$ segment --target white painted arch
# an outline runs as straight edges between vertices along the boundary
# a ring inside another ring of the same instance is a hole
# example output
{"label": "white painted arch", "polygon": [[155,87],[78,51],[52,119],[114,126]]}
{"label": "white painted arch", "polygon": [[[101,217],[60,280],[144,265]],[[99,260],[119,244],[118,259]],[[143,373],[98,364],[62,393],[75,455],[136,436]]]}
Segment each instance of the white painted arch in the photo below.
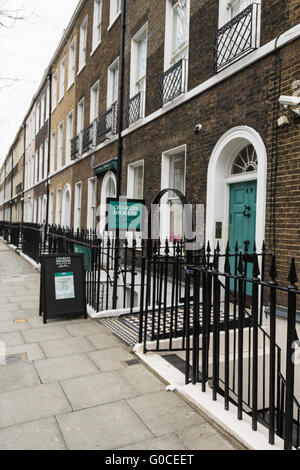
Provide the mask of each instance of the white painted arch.
{"label": "white painted arch", "polygon": [[[217,143],[212,153],[209,163],[207,181],[207,201],[206,224],[206,240],[210,242],[212,247],[216,246],[215,232],[216,222],[222,222],[223,229],[220,244],[221,250],[225,250],[228,238],[229,224],[229,212],[230,184],[243,181],[257,180],[256,234],[256,241],[258,249],[260,250],[265,236],[266,193],[267,179],[267,153],[265,145],[259,133],[253,128],[246,126],[240,126],[231,129],[223,135]],[[234,159],[242,148],[248,144],[252,144],[256,152],[258,160],[258,168],[257,173],[247,173],[230,176],[230,170]]]}
{"label": "white painted arch", "polygon": [[115,173],[109,170],[105,175],[103,179],[101,190],[101,195],[100,218],[100,234],[103,234],[105,232],[106,224],[106,208],[107,198],[112,197],[116,197],[117,191],[117,181]]}

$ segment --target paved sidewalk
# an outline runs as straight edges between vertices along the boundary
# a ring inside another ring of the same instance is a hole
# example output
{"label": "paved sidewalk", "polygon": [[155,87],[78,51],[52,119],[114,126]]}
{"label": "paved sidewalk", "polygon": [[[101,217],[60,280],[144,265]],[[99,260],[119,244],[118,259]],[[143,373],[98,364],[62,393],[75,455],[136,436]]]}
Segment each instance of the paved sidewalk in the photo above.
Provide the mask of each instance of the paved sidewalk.
{"label": "paved sidewalk", "polygon": [[4,243],[0,242],[0,340],[6,343],[8,356],[18,355],[22,361],[4,366],[0,364],[0,449],[61,450],[65,449],[146,450],[185,450],[208,449],[230,450],[239,448],[237,444],[207,422],[205,418],[173,393],[166,392],[163,384],[140,363],[136,363],[136,357],[107,329],[96,321],[79,319],[71,321],[53,321],[44,326],[38,315],[39,275],[28,263],[9,249]]}

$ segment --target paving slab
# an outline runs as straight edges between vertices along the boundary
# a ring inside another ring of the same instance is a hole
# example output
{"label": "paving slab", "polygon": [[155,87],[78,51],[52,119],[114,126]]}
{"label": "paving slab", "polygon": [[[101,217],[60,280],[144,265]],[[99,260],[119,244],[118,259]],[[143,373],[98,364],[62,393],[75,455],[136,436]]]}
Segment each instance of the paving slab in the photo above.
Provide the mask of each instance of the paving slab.
{"label": "paving slab", "polygon": [[8,427],[14,425],[31,421],[35,421],[40,419],[70,412],[71,409],[62,391],[57,384],[44,384],[0,394],[0,428]]}
{"label": "paving slab", "polygon": [[93,360],[100,369],[102,371],[117,370],[125,366],[125,362],[129,360],[129,361],[134,359],[133,355],[132,355],[123,348],[122,347],[112,348],[112,349],[97,351],[90,353],[88,353],[89,357]]}
{"label": "paving slab", "polygon": [[111,371],[97,374],[92,376],[82,377],[61,382],[61,386],[65,393],[74,410],[93,407],[107,403],[121,400],[126,398],[133,397],[137,395],[136,389],[132,386],[124,379],[120,375],[117,371]]}
{"label": "paving slab", "polygon": [[27,354],[28,361],[35,361],[40,360],[45,358],[45,356],[39,345],[40,344],[19,344],[21,345],[11,346],[6,348],[6,351],[7,355],[23,354]]}
{"label": "paving slab", "polygon": [[23,333],[24,338],[26,343],[39,343],[47,341],[63,339],[71,336],[69,334],[64,326],[51,326],[51,328],[43,328],[43,327],[35,329],[30,329]]}
{"label": "paving slab", "polygon": [[88,358],[86,354],[78,354],[72,355],[38,361],[34,362],[42,383],[48,383],[81,376],[92,375],[98,373],[99,371],[94,363]]}
{"label": "paving slab", "polygon": [[67,450],[66,446],[55,418],[48,418],[42,420],[31,422],[9,427],[2,430],[0,430],[0,450],[23,450],[27,451],[34,450]]}
{"label": "paving slab", "polygon": [[59,340],[44,342],[40,343],[40,345],[45,354],[47,358],[52,358],[77,353],[90,352],[95,350],[95,348],[92,344],[87,338],[83,337],[71,337],[64,339]]}
{"label": "paving slab", "polygon": [[118,347],[120,343],[119,342],[113,335],[104,333],[100,333],[102,334],[91,335],[93,336],[88,336],[89,341],[92,343],[97,350],[109,349],[110,348]]}
{"label": "paving slab", "polygon": [[165,451],[178,450],[187,450],[184,444],[175,434],[171,433],[160,437],[140,442],[135,443],[116,450],[125,451],[130,451],[149,450],[153,451],[157,450],[160,451],[167,450]]}
{"label": "paving slab", "polygon": [[190,427],[180,430],[176,433],[180,440],[185,444],[188,449],[193,450],[234,450],[236,447],[218,431],[212,426],[208,423],[202,423],[201,425]]}
{"label": "paving slab", "polygon": [[204,419],[195,411],[174,393],[164,391],[160,391],[128,400],[129,404],[142,420],[151,430],[155,436],[159,436],[165,434],[173,432],[188,426],[192,426],[204,423]]}
{"label": "paving slab", "polygon": [[13,320],[14,318],[13,313],[12,313],[8,311],[2,311],[0,314],[0,322],[6,321],[9,320]]}
{"label": "paving slab", "polygon": [[0,334],[0,341],[2,341],[6,344],[7,348],[9,346],[14,346],[22,344],[24,344],[24,340],[23,337],[20,332],[15,332],[11,333],[8,333]]}
{"label": "paving slab", "polygon": [[22,363],[18,363],[7,365],[0,365],[0,393],[7,392],[13,390],[20,389],[31,386],[40,384],[40,381],[34,366],[29,363],[24,363],[20,362]]}
{"label": "paving slab", "polygon": [[157,378],[147,369],[141,364],[132,366],[123,368],[118,371],[121,376],[134,387],[138,394],[146,394],[157,391],[165,389],[165,385]]}
{"label": "paving slab", "polygon": [[23,323],[19,323],[15,320],[10,320],[6,321],[0,322],[0,333],[6,333],[29,329],[27,322]]}
{"label": "paving slab", "polygon": [[65,327],[71,336],[85,336],[94,335],[101,332],[105,333],[106,331],[102,328],[100,324],[94,321],[85,320],[84,322],[71,324]]}
{"label": "paving slab", "polygon": [[57,416],[57,420],[65,440],[69,449],[92,450],[110,450],[118,448],[143,440],[151,439],[153,436],[147,427],[141,421],[125,401],[121,401],[66,414],[62,416]]}

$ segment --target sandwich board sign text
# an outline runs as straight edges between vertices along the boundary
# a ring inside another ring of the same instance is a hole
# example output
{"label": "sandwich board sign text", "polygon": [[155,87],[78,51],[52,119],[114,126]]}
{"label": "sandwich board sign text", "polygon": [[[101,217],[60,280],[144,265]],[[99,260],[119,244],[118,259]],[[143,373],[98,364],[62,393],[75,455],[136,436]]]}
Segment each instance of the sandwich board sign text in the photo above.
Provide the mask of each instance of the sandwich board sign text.
{"label": "sandwich board sign text", "polygon": [[82,316],[87,319],[87,313],[85,289],[85,279],[84,258],[84,254],[75,254],[46,255],[41,257],[41,282],[40,305],[40,315],[43,315],[43,320],[46,324],[48,319],[64,317]]}

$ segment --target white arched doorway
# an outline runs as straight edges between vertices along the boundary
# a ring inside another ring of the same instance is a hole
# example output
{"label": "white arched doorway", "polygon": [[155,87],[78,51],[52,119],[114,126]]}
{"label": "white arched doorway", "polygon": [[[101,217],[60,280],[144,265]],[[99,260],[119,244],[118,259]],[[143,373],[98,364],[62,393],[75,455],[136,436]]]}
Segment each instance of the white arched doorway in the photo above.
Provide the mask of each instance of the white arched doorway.
{"label": "white arched doorway", "polygon": [[[211,156],[208,169],[207,192],[206,235],[206,240],[210,242],[213,248],[219,240],[221,250],[224,251],[229,237],[231,195],[233,186],[240,184],[255,186],[256,195],[255,206],[256,218],[254,232],[254,236],[258,248],[260,251],[264,239],[265,233],[266,194],[267,172],[267,152],[263,141],[260,135],[252,128],[245,126],[240,126],[232,129],[222,136],[216,145]],[[217,225],[218,223],[219,234],[217,234]]]}
{"label": "white arched doorway", "polygon": [[65,228],[70,228],[71,222],[71,188],[69,184],[66,184],[64,188],[62,204],[62,226]]}
{"label": "white arched doorway", "polygon": [[100,224],[99,228],[101,236],[105,232],[106,224],[106,208],[107,198],[112,197],[116,197],[117,191],[117,182],[115,174],[111,170],[105,174],[103,179],[101,191],[101,195],[100,218]]}

